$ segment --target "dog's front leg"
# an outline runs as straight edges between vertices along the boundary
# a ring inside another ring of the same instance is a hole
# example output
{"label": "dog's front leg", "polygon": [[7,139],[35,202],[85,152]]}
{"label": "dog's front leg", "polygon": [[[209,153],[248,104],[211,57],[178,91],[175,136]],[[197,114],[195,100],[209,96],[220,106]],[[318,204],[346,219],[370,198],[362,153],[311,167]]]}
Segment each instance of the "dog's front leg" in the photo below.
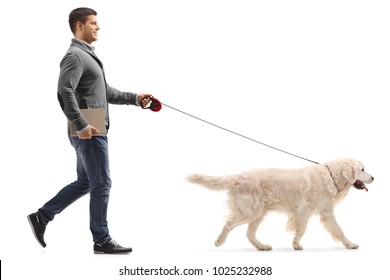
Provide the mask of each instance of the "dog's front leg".
{"label": "dog's front leg", "polygon": [[320,214],[321,220],[325,227],[336,241],[341,241],[344,246],[348,249],[356,249],[359,247],[358,245],[353,243],[347,239],[338,223],[337,222],[334,214],[333,211],[324,211]]}
{"label": "dog's front leg", "polygon": [[296,233],[295,234],[292,244],[294,249],[297,250],[303,250],[303,246],[300,243],[301,238],[302,238],[306,231],[308,221],[310,216],[309,213],[299,212],[298,214],[298,212],[291,215],[288,221],[287,228],[288,230],[292,230]]}

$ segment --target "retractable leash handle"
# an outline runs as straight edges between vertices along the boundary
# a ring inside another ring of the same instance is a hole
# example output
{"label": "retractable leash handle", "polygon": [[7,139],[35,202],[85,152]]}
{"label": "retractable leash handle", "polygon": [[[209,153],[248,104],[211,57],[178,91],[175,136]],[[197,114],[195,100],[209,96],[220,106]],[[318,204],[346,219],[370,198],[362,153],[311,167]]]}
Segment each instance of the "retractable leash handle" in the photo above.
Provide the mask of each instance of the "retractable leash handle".
{"label": "retractable leash handle", "polygon": [[143,107],[141,108],[145,109],[149,109],[154,112],[157,112],[161,110],[162,106],[161,102],[156,98],[155,98],[152,96],[150,97],[151,101],[148,105],[149,106]]}

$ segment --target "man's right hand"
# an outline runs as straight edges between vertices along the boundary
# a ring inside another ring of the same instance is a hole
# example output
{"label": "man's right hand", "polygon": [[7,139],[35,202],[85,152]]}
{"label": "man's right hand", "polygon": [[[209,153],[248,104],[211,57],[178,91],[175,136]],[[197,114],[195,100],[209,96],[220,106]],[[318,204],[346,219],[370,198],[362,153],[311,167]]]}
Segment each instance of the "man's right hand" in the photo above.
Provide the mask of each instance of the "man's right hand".
{"label": "man's right hand", "polygon": [[80,131],[77,131],[78,138],[84,140],[86,140],[91,139],[94,134],[98,134],[99,133],[98,129],[97,129],[91,125],[88,125],[86,128]]}

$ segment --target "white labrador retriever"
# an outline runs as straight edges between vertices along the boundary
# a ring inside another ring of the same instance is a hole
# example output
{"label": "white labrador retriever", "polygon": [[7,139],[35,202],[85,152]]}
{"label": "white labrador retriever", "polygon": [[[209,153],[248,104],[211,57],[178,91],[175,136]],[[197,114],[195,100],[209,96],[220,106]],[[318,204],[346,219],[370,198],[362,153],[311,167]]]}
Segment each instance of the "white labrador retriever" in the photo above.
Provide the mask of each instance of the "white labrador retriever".
{"label": "white labrador retriever", "polygon": [[228,204],[231,214],[222,231],[215,243],[216,247],[222,245],[225,241],[229,232],[237,226],[248,223],[247,236],[250,242],[259,250],[271,250],[272,246],[263,244],[256,239],[256,231],[265,216],[271,211],[282,211],[289,215],[287,229],[296,232],[291,246],[296,250],[303,250],[300,241],[305,232],[310,215],[319,214],[322,223],[336,241],[341,241],[344,246],[349,249],[357,249],[358,246],[347,239],[337,222],[333,211],[336,203],[345,197],[352,186],[358,189],[367,189],[365,184],[373,182],[374,177],[364,171],[362,163],[353,159],[346,158],[298,169],[260,169],[244,172],[238,175],[224,176],[209,176],[194,174],[187,177],[190,182],[200,184],[211,190],[228,190]]}

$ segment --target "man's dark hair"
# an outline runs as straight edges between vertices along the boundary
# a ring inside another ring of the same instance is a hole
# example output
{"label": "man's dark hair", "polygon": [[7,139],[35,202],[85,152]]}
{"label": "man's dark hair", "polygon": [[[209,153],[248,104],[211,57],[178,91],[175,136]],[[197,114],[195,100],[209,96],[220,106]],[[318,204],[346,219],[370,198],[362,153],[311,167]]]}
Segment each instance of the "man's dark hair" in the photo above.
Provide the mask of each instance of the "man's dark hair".
{"label": "man's dark hair", "polygon": [[97,12],[91,8],[81,7],[82,8],[77,8],[71,11],[71,12],[69,15],[69,23],[72,33],[74,34],[76,30],[76,26],[77,22],[80,22],[84,24],[86,22],[89,15],[97,15]]}

